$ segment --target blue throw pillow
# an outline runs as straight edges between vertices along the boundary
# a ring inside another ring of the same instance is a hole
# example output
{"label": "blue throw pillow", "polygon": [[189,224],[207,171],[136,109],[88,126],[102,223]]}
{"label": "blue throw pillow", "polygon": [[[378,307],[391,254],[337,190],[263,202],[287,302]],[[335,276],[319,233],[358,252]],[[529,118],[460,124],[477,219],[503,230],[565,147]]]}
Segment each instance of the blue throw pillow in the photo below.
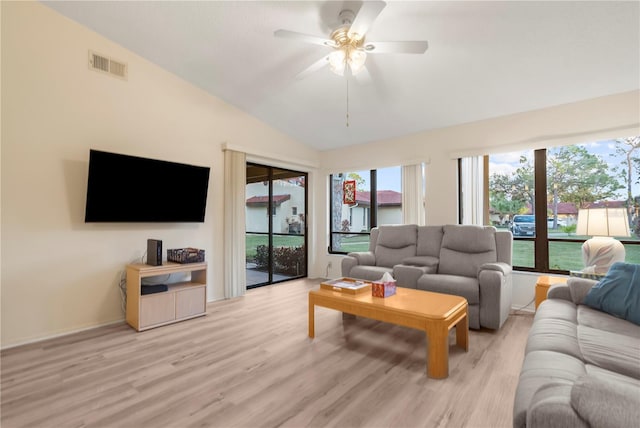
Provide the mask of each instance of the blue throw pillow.
{"label": "blue throw pillow", "polygon": [[584,304],[607,313],[634,323],[640,326],[640,265],[617,262],[612,265],[604,278],[594,285],[585,298]]}

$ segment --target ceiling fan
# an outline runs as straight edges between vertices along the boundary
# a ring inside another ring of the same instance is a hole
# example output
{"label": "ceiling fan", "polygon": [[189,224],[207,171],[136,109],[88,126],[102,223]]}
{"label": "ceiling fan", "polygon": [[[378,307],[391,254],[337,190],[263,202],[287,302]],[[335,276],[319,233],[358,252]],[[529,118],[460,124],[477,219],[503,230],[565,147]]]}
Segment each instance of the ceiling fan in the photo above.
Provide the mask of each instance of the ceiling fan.
{"label": "ceiling fan", "polygon": [[428,49],[428,41],[411,41],[371,42],[365,40],[366,33],[386,5],[385,1],[364,1],[357,15],[351,10],[347,9],[340,11],[339,20],[342,24],[331,33],[329,39],[282,29],[273,32],[276,37],[288,38],[329,47],[334,50],[298,74],[295,78],[300,79],[328,65],[333,72],[341,76],[345,75],[355,75],[366,69],[365,64],[367,54],[389,53],[422,54]]}

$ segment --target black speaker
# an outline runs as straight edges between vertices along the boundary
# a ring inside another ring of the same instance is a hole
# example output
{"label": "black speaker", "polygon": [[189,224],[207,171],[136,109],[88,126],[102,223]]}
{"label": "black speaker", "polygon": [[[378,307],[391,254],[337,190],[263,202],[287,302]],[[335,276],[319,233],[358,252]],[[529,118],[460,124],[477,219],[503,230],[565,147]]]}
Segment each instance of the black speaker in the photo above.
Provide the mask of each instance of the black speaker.
{"label": "black speaker", "polygon": [[154,239],[147,239],[147,265],[158,266],[162,265],[162,241]]}

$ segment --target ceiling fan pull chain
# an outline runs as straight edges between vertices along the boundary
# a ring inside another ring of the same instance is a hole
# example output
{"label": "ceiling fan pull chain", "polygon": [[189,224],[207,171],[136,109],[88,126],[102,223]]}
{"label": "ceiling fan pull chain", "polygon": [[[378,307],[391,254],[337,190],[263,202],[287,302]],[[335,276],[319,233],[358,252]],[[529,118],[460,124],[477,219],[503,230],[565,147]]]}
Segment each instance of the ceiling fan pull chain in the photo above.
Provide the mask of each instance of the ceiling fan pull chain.
{"label": "ceiling fan pull chain", "polygon": [[346,127],[349,127],[349,80],[347,77],[346,82],[346,89],[347,87],[346,96]]}

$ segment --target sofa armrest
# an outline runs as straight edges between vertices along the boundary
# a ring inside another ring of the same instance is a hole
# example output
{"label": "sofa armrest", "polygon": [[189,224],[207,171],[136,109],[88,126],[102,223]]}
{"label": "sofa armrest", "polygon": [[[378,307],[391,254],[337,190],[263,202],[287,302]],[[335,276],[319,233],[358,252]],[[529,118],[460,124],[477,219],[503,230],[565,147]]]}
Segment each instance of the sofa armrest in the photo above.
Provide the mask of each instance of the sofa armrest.
{"label": "sofa armrest", "polygon": [[354,252],[348,253],[348,256],[354,257],[357,261],[357,265],[375,266],[376,259],[375,255],[371,252],[367,251],[368,252]]}
{"label": "sofa armrest", "polygon": [[498,330],[501,327],[508,317],[512,302],[512,271],[510,265],[503,263],[489,263],[485,269],[480,269],[478,275],[478,281],[480,289],[480,325],[489,328]]}
{"label": "sofa armrest", "polygon": [[551,378],[549,382],[540,387],[533,395],[526,414],[526,428],[563,428],[567,427],[586,428],[590,426],[576,413],[571,404],[571,395],[573,382],[565,379],[555,379]]}
{"label": "sofa armrest", "polygon": [[590,279],[582,278],[572,277],[568,279],[567,284],[572,299],[575,304],[581,304],[588,293],[591,289],[598,281]]}
{"label": "sofa armrest", "polygon": [[350,273],[353,268],[358,265],[362,265],[375,266],[375,255],[371,252],[351,252],[341,260],[341,271],[343,277],[347,277],[351,276]]}
{"label": "sofa armrest", "polygon": [[576,413],[592,427],[627,427],[636,426],[640,418],[640,381],[632,378],[627,379],[585,374],[578,378],[571,389],[571,404]]}
{"label": "sofa armrest", "polygon": [[510,274],[512,271],[512,266],[508,265],[509,264],[498,262],[494,262],[496,263],[485,263],[480,266],[480,271],[485,270],[489,270],[496,271],[500,272],[505,275]]}
{"label": "sofa armrest", "polygon": [[566,300],[570,302],[573,302],[569,288],[566,283],[558,283],[560,284],[555,284],[549,287],[547,294],[547,299],[559,299]]}
{"label": "sofa armrest", "polygon": [[424,266],[417,266],[400,264],[393,267],[393,276],[397,282],[398,286],[409,288],[417,289],[417,282],[419,278],[423,275],[427,273],[435,273],[435,268]]}
{"label": "sofa armrest", "polygon": [[350,273],[351,271],[358,263],[357,259],[354,257],[350,256],[346,255],[348,256],[343,257],[341,263],[341,273],[343,277],[350,277]]}

